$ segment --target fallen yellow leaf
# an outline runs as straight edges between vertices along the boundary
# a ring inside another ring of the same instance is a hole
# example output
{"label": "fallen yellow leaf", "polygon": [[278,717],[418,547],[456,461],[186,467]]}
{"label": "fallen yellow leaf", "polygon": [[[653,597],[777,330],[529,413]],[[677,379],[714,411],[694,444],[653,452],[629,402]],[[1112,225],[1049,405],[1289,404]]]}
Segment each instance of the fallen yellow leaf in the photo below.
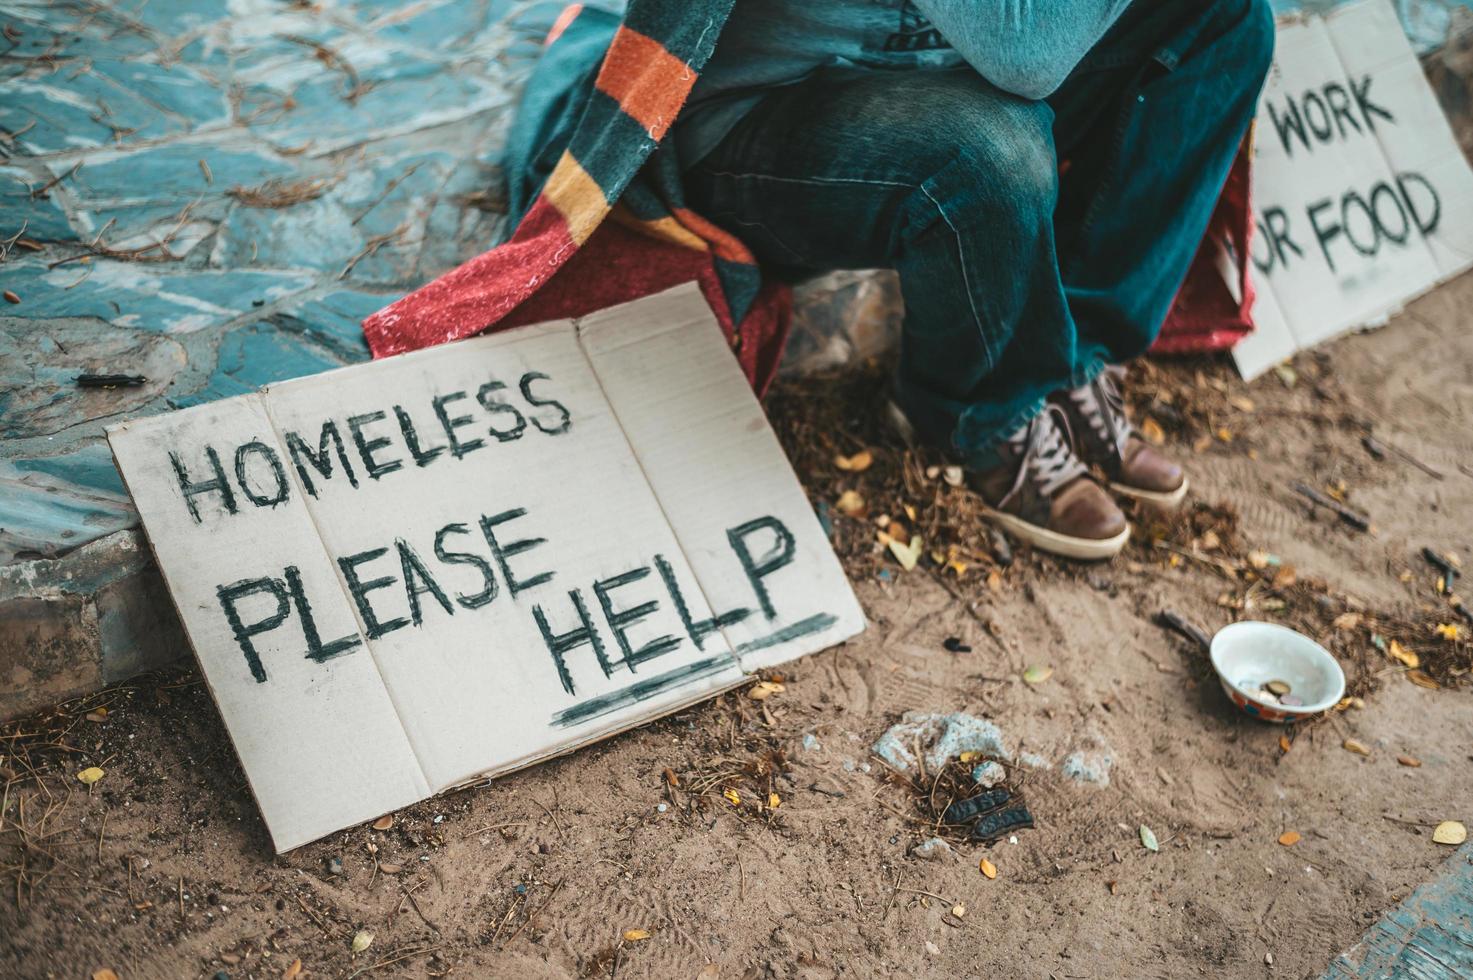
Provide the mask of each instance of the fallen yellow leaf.
{"label": "fallen yellow leaf", "polygon": [[1444,639],[1450,641],[1457,641],[1460,636],[1460,627],[1456,624],[1441,623],[1435,627],[1435,632]]}
{"label": "fallen yellow leaf", "polygon": [[770,681],[759,681],[747,690],[747,695],[751,700],[762,701],[774,694],[783,692],[785,688],[783,684]]}
{"label": "fallen yellow leaf", "polygon": [[100,707],[88,712],[85,716],[86,720],[97,723],[105,722],[109,714],[109,710],[105,707]]}
{"label": "fallen yellow leaf", "polygon": [[298,957],[282,972],[282,980],[293,980],[302,973],[302,962]]}
{"label": "fallen yellow leaf", "polygon": [[103,968],[92,972],[92,980],[119,980],[118,976],[111,968]]}
{"label": "fallen yellow leaf", "polygon": [[984,856],[979,862],[979,869],[982,874],[990,880],[997,877],[998,871],[995,865]]}
{"label": "fallen yellow leaf", "polygon": [[1463,844],[1467,839],[1467,830],[1464,824],[1458,821],[1448,820],[1440,823],[1434,830],[1433,839],[1435,843],[1454,846]]}
{"label": "fallen yellow leaf", "polygon": [[1292,846],[1298,843],[1302,838],[1298,832],[1294,831],[1288,831],[1279,836],[1278,843],[1284,846]]}
{"label": "fallen yellow leaf", "polygon": [[1409,668],[1416,668],[1420,666],[1420,659],[1417,653],[1402,646],[1396,639],[1390,641],[1389,655]]}
{"label": "fallen yellow leaf", "polygon": [[1159,423],[1154,418],[1147,417],[1142,422],[1140,426],[1141,435],[1149,442],[1154,445],[1162,445],[1165,440],[1165,434]]}
{"label": "fallen yellow leaf", "polygon": [[1358,740],[1348,738],[1343,741],[1343,748],[1351,752],[1364,756],[1370,756],[1371,752],[1370,748]]}
{"label": "fallen yellow leaf", "polygon": [[840,494],[835,504],[836,509],[846,516],[859,516],[864,512],[866,505],[864,499],[857,491],[847,490]]}
{"label": "fallen yellow leaf", "polygon": [[724,798],[734,806],[739,806],[741,802],[740,794],[736,790],[728,787],[723,793]]}
{"label": "fallen yellow leaf", "polygon": [[1400,765],[1411,768],[1419,768],[1422,764],[1420,760],[1415,757],[1407,755],[1398,755],[1397,760]]}
{"label": "fallen yellow leaf", "polygon": [[372,943],[374,939],[374,934],[367,930],[360,930],[354,936],[351,943],[352,952],[357,953],[362,952],[368,948]]}
{"label": "fallen yellow leaf", "polygon": [[777,793],[769,793],[768,800],[768,804],[769,808],[774,810],[780,807],[782,801],[780,797]]}
{"label": "fallen yellow leaf", "polygon": [[640,928],[633,928],[624,931],[622,935],[624,940],[628,942],[637,942],[647,940],[651,935],[648,930]]}
{"label": "fallen yellow leaf", "polygon": [[1035,665],[1029,667],[1024,671],[1022,676],[1025,682],[1031,685],[1035,685],[1040,684],[1046,681],[1052,676],[1054,669],[1049,666]]}
{"label": "fallen yellow leaf", "polygon": [[837,468],[841,470],[853,472],[862,472],[870,467],[873,462],[873,456],[869,450],[863,450],[851,456],[838,455],[834,461]]}
{"label": "fallen yellow leaf", "polygon": [[1360,614],[1353,612],[1346,612],[1337,616],[1331,624],[1335,629],[1352,630],[1356,628],[1360,623],[1361,618]]}
{"label": "fallen yellow leaf", "polygon": [[958,903],[951,908],[951,913],[954,917],[959,919],[965,917],[967,910],[966,905]]}
{"label": "fallen yellow leaf", "polygon": [[83,784],[90,785],[94,784],[100,780],[105,775],[104,770],[99,767],[94,766],[85,768],[78,773],[77,777]]}
{"label": "fallen yellow leaf", "polygon": [[1416,685],[1427,689],[1436,690],[1440,689],[1438,683],[1423,671],[1416,669],[1407,671],[1406,678],[1412,683]]}
{"label": "fallen yellow leaf", "polygon": [[888,542],[889,549],[905,571],[914,570],[924,547],[923,539],[917,534],[911,538],[909,545],[903,545],[892,537]]}

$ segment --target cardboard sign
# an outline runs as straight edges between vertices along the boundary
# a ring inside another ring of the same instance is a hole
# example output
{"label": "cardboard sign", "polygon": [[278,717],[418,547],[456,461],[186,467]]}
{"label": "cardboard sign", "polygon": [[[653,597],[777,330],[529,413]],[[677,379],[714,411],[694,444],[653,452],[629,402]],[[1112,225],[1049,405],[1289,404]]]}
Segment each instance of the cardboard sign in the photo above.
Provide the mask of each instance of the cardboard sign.
{"label": "cardboard sign", "polygon": [[864,618],[829,543],[698,289],[691,285],[584,318],[507,331],[272,386],[257,393],[115,426],[108,438],[278,850],[290,848],[475,778],[504,773],[683,707],[738,684],[753,672],[832,645],[863,630]]}
{"label": "cardboard sign", "polygon": [[1233,350],[1240,372],[1249,379],[1293,353],[1356,327],[1383,320],[1407,301],[1473,265],[1473,177],[1390,3],[1385,0],[1367,0],[1342,6],[1323,16],[1295,16],[1279,25],[1275,59],[1257,113],[1253,192],[1256,225],[1251,257],[1257,297],[1253,315],[1258,329]]}

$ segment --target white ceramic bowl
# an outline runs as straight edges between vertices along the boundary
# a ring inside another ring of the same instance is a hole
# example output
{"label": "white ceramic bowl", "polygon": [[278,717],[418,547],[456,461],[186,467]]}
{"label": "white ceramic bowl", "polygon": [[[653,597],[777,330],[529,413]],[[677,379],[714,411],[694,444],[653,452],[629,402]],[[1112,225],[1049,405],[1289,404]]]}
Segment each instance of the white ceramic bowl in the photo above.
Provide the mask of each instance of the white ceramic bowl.
{"label": "white ceramic bowl", "polygon": [[[1344,696],[1345,676],[1336,659],[1318,643],[1292,629],[1264,622],[1244,621],[1226,626],[1213,636],[1210,652],[1212,664],[1228,697],[1246,714],[1265,721],[1283,723],[1309,717],[1333,707]],[[1272,680],[1284,680],[1304,703],[1300,706],[1289,706],[1262,700],[1252,692]]]}

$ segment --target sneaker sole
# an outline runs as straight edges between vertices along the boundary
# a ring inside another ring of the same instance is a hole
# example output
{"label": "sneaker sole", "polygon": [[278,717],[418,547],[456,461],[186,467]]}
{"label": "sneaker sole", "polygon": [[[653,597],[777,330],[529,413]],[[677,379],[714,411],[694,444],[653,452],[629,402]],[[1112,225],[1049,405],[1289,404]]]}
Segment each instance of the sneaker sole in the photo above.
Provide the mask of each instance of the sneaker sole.
{"label": "sneaker sole", "polygon": [[984,505],[983,511],[988,518],[1018,538],[1043,551],[1059,556],[1081,560],[1104,560],[1119,554],[1129,539],[1131,531],[1129,526],[1113,537],[1105,539],[1091,539],[1067,535],[1034,525],[1022,519]]}
{"label": "sneaker sole", "polygon": [[1189,481],[1184,477],[1182,485],[1172,491],[1161,492],[1144,490],[1113,481],[1109,483],[1109,488],[1120,495],[1141,501],[1161,509],[1169,510],[1178,507],[1187,495],[1189,488]]}

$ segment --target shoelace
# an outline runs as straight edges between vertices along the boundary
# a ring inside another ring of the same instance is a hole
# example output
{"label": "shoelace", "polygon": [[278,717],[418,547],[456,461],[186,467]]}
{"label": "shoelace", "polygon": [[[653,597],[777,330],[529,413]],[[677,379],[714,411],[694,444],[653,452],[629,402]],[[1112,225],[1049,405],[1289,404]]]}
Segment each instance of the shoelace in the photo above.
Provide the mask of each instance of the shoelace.
{"label": "shoelace", "polygon": [[1108,444],[1114,445],[1119,453],[1124,453],[1127,442],[1134,430],[1125,414],[1123,397],[1118,380],[1124,373],[1122,368],[1109,366],[1089,385],[1071,390],[1069,396],[1097,436]]}
{"label": "shoelace", "polygon": [[1026,475],[1031,477],[1045,497],[1050,497],[1065,485],[1086,473],[1087,469],[1074,453],[1063,432],[1066,423],[1061,412],[1051,405],[1033,419],[1028,425],[1009,438],[1008,442],[1023,458],[1016,487]]}

